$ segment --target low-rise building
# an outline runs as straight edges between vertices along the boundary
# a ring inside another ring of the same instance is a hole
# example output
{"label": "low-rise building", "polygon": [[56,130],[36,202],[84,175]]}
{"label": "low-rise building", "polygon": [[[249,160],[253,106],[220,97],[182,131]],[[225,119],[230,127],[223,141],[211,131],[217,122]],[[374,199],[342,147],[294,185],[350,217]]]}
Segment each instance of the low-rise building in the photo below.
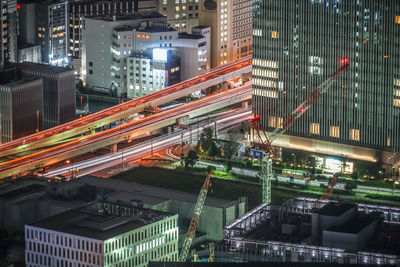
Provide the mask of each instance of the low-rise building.
{"label": "low-rise building", "polygon": [[30,224],[25,226],[25,254],[26,266],[120,266],[146,266],[149,261],[176,261],[178,257],[178,229],[177,225],[178,215],[174,215],[163,212],[151,210],[131,205],[101,201],[96,201],[85,206],[65,212],[35,223]]}
{"label": "low-rise building", "polygon": [[224,242],[218,246],[217,257],[224,257],[240,259],[244,261],[310,262],[323,262],[353,264],[379,264],[400,265],[400,251],[397,237],[400,230],[399,224],[400,216],[398,208],[360,204],[343,203],[334,201],[330,202],[313,199],[300,198],[291,200],[280,206],[265,203],[260,205],[232,223],[225,228]]}
{"label": "low-rise building", "polygon": [[35,78],[23,77],[17,74],[15,67],[11,67],[13,68],[0,72],[0,144],[34,133],[43,129],[43,80],[40,78]]}
{"label": "low-rise building", "polygon": [[44,128],[47,129],[72,120],[76,118],[75,112],[76,104],[75,79],[74,72],[73,70],[55,66],[28,62],[23,62],[18,64],[17,65],[17,69],[24,77],[39,77],[43,79],[43,102],[44,124]]}

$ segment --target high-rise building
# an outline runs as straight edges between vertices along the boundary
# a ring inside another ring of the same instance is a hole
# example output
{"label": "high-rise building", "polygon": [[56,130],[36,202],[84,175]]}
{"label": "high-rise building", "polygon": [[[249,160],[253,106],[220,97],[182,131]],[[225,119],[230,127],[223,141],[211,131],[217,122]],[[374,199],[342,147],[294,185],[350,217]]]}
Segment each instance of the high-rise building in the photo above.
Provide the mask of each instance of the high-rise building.
{"label": "high-rise building", "polygon": [[10,69],[4,70],[0,73],[0,144],[34,133],[43,129],[43,80],[40,78],[28,78],[19,76],[14,66]]}
{"label": "high-rise building", "polygon": [[43,100],[44,106],[43,110],[44,116],[44,128],[47,129],[69,121],[75,119],[76,98],[75,91],[75,78],[73,70],[61,67],[49,65],[28,62],[25,62],[17,64],[17,69],[24,77],[41,77],[43,80]]}
{"label": "high-rise building", "polygon": [[16,58],[17,48],[17,0],[2,0],[0,3],[0,49],[0,68],[10,62],[15,62]]}
{"label": "high-rise building", "polygon": [[20,23],[20,33],[21,41],[31,44],[40,44],[41,48],[42,62],[54,65],[68,65],[67,50],[68,43],[67,32],[67,0],[34,0],[30,1],[22,2],[19,19]]}
{"label": "high-rise building", "polygon": [[[302,137],[303,142],[297,142],[295,147],[322,151],[349,156],[355,155],[357,147],[366,147],[400,152],[400,146],[400,2],[389,0],[348,0],[338,1],[304,0],[294,1],[290,0],[276,1],[255,0],[253,4],[254,13],[253,24],[253,106],[254,114],[260,114],[265,128],[271,130],[278,126],[313,90],[341,67],[341,59],[348,58],[350,65],[347,70],[340,75],[335,84],[296,122],[288,130],[287,134]],[[338,143],[350,144],[354,149],[346,150],[341,148]],[[312,138],[313,143],[308,142]]]}
{"label": "high-rise building", "polygon": [[27,267],[40,266],[131,266],[147,266],[149,261],[177,261],[178,253],[178,216],[159,211],[142,208],[128,204],[98,201],[77,209],[70,210],[32,224],[25,225],[25,261]]}
{"label": "high-rise building", "polygon": [[68,4],[69,28],[69,44],[68,53],[69,55],[81,59],[83,21],[85,16],[115,15],[128,14],[132,13],[136,11],[152,10],[156,11],[157,9],[158,0],[83,0],[76,1],[70,1]]}
{"label": "high-rise building", "polygon": [[201,0],[199,8],[199,25],[209,26],[211,29],[211,67],[214,68],[219,66],[236,60],[244,56],[251,54],[252,46],[252,0],[223,0],[219,1],[211,0]]}
{"label": "high-rise building", "polygon": [[158,12],[163,15],[167,16],[168,23],[174,28],[180,32],[184,32],[191,33],[191,29],[199,25],[199,0],[158,0]]}

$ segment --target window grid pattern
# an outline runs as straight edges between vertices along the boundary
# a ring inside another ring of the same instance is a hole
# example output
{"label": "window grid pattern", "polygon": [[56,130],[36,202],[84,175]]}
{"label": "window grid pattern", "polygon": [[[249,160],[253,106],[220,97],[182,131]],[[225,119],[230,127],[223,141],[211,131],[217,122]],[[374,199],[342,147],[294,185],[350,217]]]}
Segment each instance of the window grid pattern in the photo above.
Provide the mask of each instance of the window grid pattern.
{"label": "window grid pattern", "polygon": [[[253,36],[253,63],[271,62],[275,64],[257,64],[253,71],[254,86],[253,105],[254,113],[260,115],[267,130],[272,130],[268,122],[269,116],[286,118],[315,88],[341,67],[340,59],[349,57],[350,67],[338,79],[336,83],[288,130],[287,134],[358,145],[381,149],[400,150],[400,123],[400,101],[393,81],[400,78],[400,27],[395,20],[400,11],[400,2],[388,0],[369,0],[317,1],[307,0],[293,1],[289,0],[277,1],[253,0],[253,28],[257,30]],[[318,123],[320,127],[320,136],[311,135],[309,129],[310,123]],[[340,132],[331,137],[330,126],[337,126]],[[262,74],[277,70],[278,78]],[[350,129],[360,130],[358,135],[350,136]],[[279,32],[279,38],[275,35],[274,31]],[[389,148],[387,139],[391,140]]]}

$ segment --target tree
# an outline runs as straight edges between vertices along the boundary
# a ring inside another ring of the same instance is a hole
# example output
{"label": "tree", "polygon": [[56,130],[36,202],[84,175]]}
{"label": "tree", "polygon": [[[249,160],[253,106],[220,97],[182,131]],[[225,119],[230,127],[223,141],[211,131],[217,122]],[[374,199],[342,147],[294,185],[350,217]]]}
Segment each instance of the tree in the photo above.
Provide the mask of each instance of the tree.
{"label": "tree", "polygon": [[199,141],[201,147],[203,151],[208,151],[208,150],[213,142],[212,137],[213,139],[213,128],[209,127],[205,128],[204,128],[200,136]]}
{"label": "tree", "polygon": [[355,181],[357,181],[358,177],[358,173],[357,172],[353,172],[351,176],[351,178]]}
{"label": "tree", "polygon": [[357,188],[357,182],[352,180],[346,180],[344,189],[349,192],[351,192],[353,190]]}
{"label": "tree", "polygon": [[233,155],[234,151],[233,147],[233,143],[231,142],[226,142],[223,147],[223,155],[227,165],[227,169],[229,172],[230,168],[231,170],[230,161]]}
{"label": "tree", "polygon": [[220,152],[215,143],[212,141],[207,151],[207,156],[211,157],[215,157],[219,155],[220,153]]}
{"label": "tree", "polygon": [[195,150],[190,150],[187,155],[187,157],[185,157],[185,167],[192,166],[193,166],[197,163],[198,157],[198,156]]}

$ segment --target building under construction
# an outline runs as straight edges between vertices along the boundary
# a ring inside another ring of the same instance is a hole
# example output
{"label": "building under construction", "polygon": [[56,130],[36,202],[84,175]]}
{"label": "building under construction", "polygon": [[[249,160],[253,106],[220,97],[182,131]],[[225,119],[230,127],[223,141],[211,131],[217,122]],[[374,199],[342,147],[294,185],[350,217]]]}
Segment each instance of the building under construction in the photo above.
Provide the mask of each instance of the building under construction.
{"label": "building under construction", "polygon": [[216,246],[215,257],[220,260],[224,259],[243,262],[262,262],[266,261],[285,262],[317,262],[347,264],[379,264],[400,265],[400,209],[396,208],[362,204],[353,204],[340,202],[300,198],[290,200],[281,206],[264,203],[260,205],[225,227],[224,242]]}

